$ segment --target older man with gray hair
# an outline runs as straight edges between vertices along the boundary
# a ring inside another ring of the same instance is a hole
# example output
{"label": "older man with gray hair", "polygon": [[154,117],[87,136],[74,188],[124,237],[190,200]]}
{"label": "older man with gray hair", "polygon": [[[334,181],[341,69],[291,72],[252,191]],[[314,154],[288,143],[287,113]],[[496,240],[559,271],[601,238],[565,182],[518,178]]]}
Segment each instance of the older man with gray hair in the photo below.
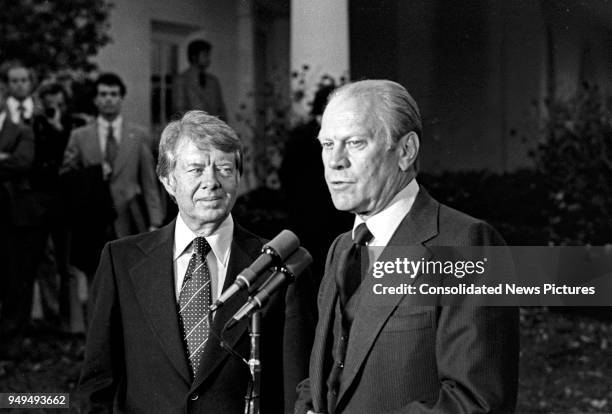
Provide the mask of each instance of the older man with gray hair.
{"label": "older man with gray hair", "polygon": [[324,112],[319,137],[325,170],[325,177],[335,208],[356,214],[353,229],[339,236],[330,247],[319,295],[319,319],[310,361],[310,375],[297,387],[300,394],[295,413],[320,413],[506,413],[514,410],[517,388],[518,356],[518,316],[515,308],[422,306],[410,306],[410,295],[395,295],[382,305],[364,285],[361,264],[362,246],[381,246],[385,255],[389,246],[478,246],[503,244],[503,240],[494,229],[485,223],[437,202],[417,182],[417,161],[422,139],[422,125],[418,105],[404,87],[389,80],[366,80],[345,85],[333,93]]}
{"label": "older man with gray hair", "polygon": [[[172,223],[156,231],[111,242],[104,248],[95,280],[93,312],[80,384],[85,411],[103,411],[159,413],[242,413],[249,377],[248,366],[221,347],[216,334],[246,300],[247,294],[243,292],[210,317],[207,307],[234,282],[237,274],[257,258],[265,241],[235,223],[231,211],[235,203],[242,170],[242,148],[236,133],[222,121],[201,111],[189,111],[179,120],[171,123],[162,131],[158,169],[159,179],[178,206],[179,214]],[[281,413],[293,409],[296,382],[306,375],[314,318],[310,305],[310,279],[302,276],[294,285],[275,294],[263,312],[261,412]],[[249,342],[246,322],[227,332],[225,342],[241,355],[248,356]]]}

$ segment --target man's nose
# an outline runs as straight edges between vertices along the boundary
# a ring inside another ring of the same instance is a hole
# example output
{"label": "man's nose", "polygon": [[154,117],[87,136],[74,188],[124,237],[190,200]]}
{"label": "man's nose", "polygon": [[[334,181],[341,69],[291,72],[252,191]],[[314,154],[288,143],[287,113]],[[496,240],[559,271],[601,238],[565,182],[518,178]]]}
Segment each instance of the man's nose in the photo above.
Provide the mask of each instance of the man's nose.
{"label": "man's nose", "polygon": [[342,169],[346,168],[350,165],[349,161],[347,157],[346,151],[343,145],[338,145],[330,151],[327,162],[327,166],[332,169]]}
{"label": "man's nose", "polygon": [[210,166],[205,168],[201,176],[201,184],[202,188],[209,189],[215,189],[221,186],[217,176],[217,173],[214,167]]}

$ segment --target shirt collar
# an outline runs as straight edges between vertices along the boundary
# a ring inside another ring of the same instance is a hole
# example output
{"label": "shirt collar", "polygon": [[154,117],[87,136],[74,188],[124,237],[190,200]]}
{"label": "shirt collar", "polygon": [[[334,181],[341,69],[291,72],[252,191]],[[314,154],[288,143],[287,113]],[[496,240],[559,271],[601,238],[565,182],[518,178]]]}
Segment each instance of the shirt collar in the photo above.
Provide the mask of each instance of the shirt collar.
{"label": "shirt collar", "polygon": [[105,129],[110,125],[112,125],[112,126],[115,131],[119,129],[122,123],[122,117],[123,116],[119,115],[111,122],[109,122],[101,116],[98,116],[97,119],[98,124]]}
{"label": "shirt collar", "polygon": [[24,109],[24,116],[28,118],[31,117],[34,109],[34,103],[32,97],[28,97],[22,101],[17,100],[14,96],[9,96],[6,100],[6,104],[12,114],[14,113],[16,117],[18,113],[18,109],[19,105],[23,105]]}
{"label": "shirt collar", "polygon": [[[212,251],[217,259],[225,266],[227,266],[233,234],[234,226],[232,215],[230,213],[228,216],[214,232],[205,237],[210,246]],[[191,243],[198,235],[193,232],[185,223],[180,214],[178,214],[175,227],[175,239],[173,260],[175,260],[191,248]]]}
{"label": "shirt collar", "polygon": [[353,227],[352,236],[354,237],[355,230],[358,225],[365,222],[373,237],[372,241],[369,244],[373,246],[386,246],[404,218],[411,209],[419,190],[419,186],[415,178],[409,184],[396,194],[387,207],[378,213],[370,217],[365,221],[356,214],[355,222]]}

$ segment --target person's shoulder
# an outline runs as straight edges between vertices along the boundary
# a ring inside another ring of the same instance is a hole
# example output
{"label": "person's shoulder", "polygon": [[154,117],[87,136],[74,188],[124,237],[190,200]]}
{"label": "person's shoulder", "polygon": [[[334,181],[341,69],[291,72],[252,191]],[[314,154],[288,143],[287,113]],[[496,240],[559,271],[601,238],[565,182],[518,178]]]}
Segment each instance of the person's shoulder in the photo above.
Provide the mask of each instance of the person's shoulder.
{"label": "person's shoulder", "polygon": [[190,66],[181,72],[180,72],[175,75],[175,79],[181,80],[185,80],[194,77],[197,71],[193,66]]}
{"label": "person's shoulder", "polygon": [[150,232],[146,232],[128,236],[108,242],[107,245],[108,249],[114,252],[131,252],[137,250],[146,253],[161,243],[173,237],[174,225],[172,223]]}
{"label": "person's shoulder", "polygon": [[86,137],[90,136],[95,135],[97,134],[96,129],[96,125],[95,121],[86,124],[82,126],[76,128],[71,131],[71,134],[73,137],[82,139],[82,137]]}
{"label": "person's shoulder", "polygon": [[145,137],[149,135],[148,130],[144,126],[129,120],[124,120],[124,129],[130,134],[132,134]]}
{"label": "person's shoulder", "polygon": [[439,215],[439,237],[443,238],[447,240],[445,244],[460,245],[496,245],[505,244],[504,240],[494,227],[484,220],[477,218],[458,210],[444,204],[440,202]]}
{"label": "person's shoulder", "polygon": [[252,232],[241,225],[234,219],[234,233],[233,237],[238,240],[255,244],[262,246],[270,240]]}

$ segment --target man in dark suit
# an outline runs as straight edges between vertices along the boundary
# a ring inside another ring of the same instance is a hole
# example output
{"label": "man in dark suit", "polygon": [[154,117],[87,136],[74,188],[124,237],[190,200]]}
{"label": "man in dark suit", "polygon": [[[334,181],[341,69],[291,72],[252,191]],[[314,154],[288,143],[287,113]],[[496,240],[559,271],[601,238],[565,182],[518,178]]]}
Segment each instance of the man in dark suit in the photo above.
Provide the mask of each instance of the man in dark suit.
{"label": "man in dark suit", "polygon": [[[242,413],[249,379],[246,363],[221,348],[217,335],[225,324],[245,301],[247,294],[243,292],[217,311],[209,326],[208,307],[260,253],[264,240],[235,223],[231,214],[240,180],[242,160],[241,145],[236,133],[220,120],[201,111],[191,111],[165,128],[161,137],[158,176],[178,206],[179,214],[173,222],[157,231],[109,243],[104,249],[94,283],[93,312],[80,383],[80,389],[87,412],[99,409],[118,412],[175,413]],[[314,309],[310,308],[312,288],[308,277],[301,277],[294,285],[274,295],[263,314],[261,411],[272,413],[291,412],[295,399],[295,385],[306,374],[314,322]],[[249,339],[245,321],[226,333],[225,341],[243,356],[248,357]]]}
{"label": "man in dark suit", "polygon": [[[516,401],[518,363],[518,316],[515,308],[410,306],[410,295],[395,295],[382,306],[361,280],[360,246],[473,246],[504,243],[501,237],[485,223],[438,203],[415,180],[421,133],[421,121],[417,104],[402,86],[392,81],[376,80],[348,84],[334,92],[323,115],[319,137],[327,182],[335,208],[356,214],[353,230],[339,236],[330,248],[319,294],[319,318],[310,363],[310,376],[299,385],[300,396],[295,413],[457,413],[512,412]],[[392,250],[385,248],[381,256]]]}
{"label": "man in dark suit", "polygon": [[5,105],[6,87],[0,81],[0,288],[2,307],[0,318],[0,359],[17,359],[22,351],[21,343],[25,329],[28,325],[32,300],[33,285],[37,260],[36,253],[41,250],[38,228],[41,222],[43,210],[36,202],[28,177],[34,158],[34,140],[31,128],[19,123],[14,123]]}
{"label": "man in dark suit", "polygon": [[195,40],[189,43],[187,51],[187,55],[190,66],[183,72],[175,77],[173,85],[173,111],[181,113],[190,110],[203,110],[212,115],[218,116],[221,120],[227,120],[226,110],[222,95],[220,83],[217,77],[207,72],[208,67],[210,66],[212,45],[208,42],[204,40]]}

